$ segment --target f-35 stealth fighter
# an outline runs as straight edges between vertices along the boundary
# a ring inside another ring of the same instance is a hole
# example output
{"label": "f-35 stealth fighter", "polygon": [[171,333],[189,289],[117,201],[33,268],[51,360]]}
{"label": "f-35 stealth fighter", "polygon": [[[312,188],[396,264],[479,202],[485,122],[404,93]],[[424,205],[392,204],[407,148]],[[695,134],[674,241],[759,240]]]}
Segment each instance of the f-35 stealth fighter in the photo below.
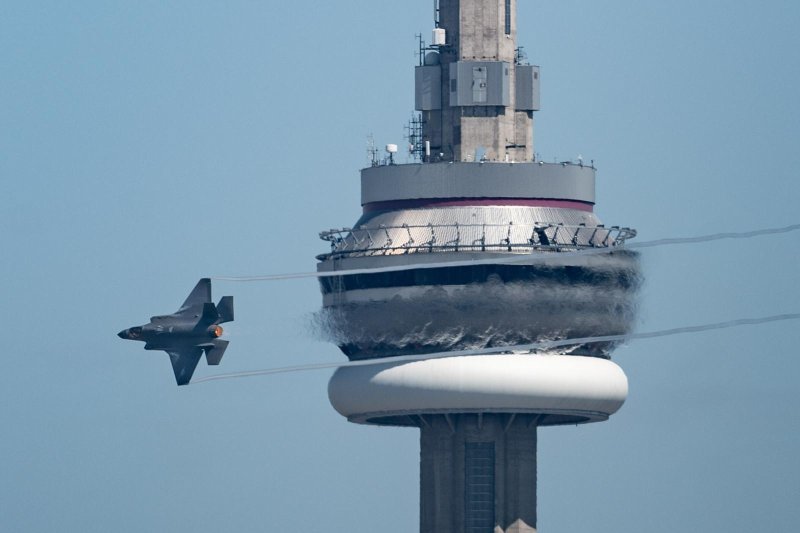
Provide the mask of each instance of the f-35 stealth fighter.
{"label": "f-35 stealth fighter", "polygon": [[208,365],[218,365],[229,343],[218,338],[223,334],[223,329],[219,324],[234,321],[233,296],[224,296],[216,306],[212,303],[210,278],[202,278],[196,285],[178,311],[169,315],[151,317],[150,323],[126,329],[117,334],[120,338],[145,342],[144,350],[163,350],[169,354],[177,384],[184,385],[189,382],[204,351]]}

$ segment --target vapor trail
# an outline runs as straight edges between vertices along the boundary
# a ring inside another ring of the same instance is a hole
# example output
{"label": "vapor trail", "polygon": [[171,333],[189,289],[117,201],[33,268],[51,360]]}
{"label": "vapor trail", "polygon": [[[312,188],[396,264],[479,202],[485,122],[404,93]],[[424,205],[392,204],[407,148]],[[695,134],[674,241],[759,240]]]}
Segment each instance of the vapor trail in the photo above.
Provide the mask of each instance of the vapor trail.
{"label": "vapor trail", "polygon": [[668,245],[685,244],[690,244],[730,239],[746,239],[769,235],[787,233],[799,230],[800,224],[794,224],[788,226],[755,230],[747,232],[726,232],[706,235],[693,237],[671,238],[660,239],[625,245],[625,248],[644,248]]}
{"label": "vapor trail", "polygon": [[800,224],[793,224],[783,227],[769,228],[745,232],[725,232],[691,237],[669,238],[627,244],[619,248],[594,248],[577,251],[553,253],[517,254],[489,259],[456,261],[429,263],[420,263],[412,265],[400,265],[384,267],[354,269],[324,272],[304,272],[281,274],[246,276],[215,276],[210,279],[221,281],[243,282],[272,281],[305,278],[321,278],[348,275],[391,272],[412,269],[427,269],[447,267],[543,262],[579,256],[607,254],[617,250],[627,250],[671,245],[692,244],[731,239],[748,239],[777,234],[787,233],[800,230]]}
{"label": "vapor trail", "polygon": [[721,322],[638,333],[575,338],[518,345],[412,355],[407,355],[365,360],[309,364],[233,373],[214,375],[190,381],[194,384],[212,381],[304,371],[347,367],[380,365],[452,357],[494,354],[513,351],[541,350],[579,344],[615,341],[626,341],[670,336],[767,323],[800,319],[800,313],[790,313],[754,318],[745,318]]}

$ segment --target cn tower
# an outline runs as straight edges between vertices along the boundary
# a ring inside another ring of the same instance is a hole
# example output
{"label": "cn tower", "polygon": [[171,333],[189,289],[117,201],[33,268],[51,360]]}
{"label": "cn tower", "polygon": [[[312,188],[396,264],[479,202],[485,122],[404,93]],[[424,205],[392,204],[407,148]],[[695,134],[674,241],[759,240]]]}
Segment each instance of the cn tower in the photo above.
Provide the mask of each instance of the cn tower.
{"label": "cn tower", "polygon": [[[419,64],[415,68],[415,117],[408,126],[408,148],[415,162],[400,165],[395,144],[372,150],[371,165],[361,171],[361,217],[349,228],[321,232],[331,251],[318,256],[318,271],[343,273],[320,278],[327,333],[352,361],[468,349],[476,355],[338,368],[328,383],[332,407],[353,423],[411,427],[420,429],[420,531],[424,533],[463,533],[536,532],[537,517],[537,428],[605,421],[622,406],[629,390],[626,375],[610,358],[614,343],[587,340],[595,336],[625,334],[633,327],[640,276],[636,253],[625,250],[625,241],[637,234],[630,228],[604,225],[595,213],[595,167],[581,160],[539,161],[534,148],[534,113],[540,106],[540,71],[517,44],[516,0],[440,0],[435,3],[431,43],[420,42]],[[513,346],[563,339],[585,339],[556,350],[517,351]],[[508,353],[494,353],[508,345]]]}

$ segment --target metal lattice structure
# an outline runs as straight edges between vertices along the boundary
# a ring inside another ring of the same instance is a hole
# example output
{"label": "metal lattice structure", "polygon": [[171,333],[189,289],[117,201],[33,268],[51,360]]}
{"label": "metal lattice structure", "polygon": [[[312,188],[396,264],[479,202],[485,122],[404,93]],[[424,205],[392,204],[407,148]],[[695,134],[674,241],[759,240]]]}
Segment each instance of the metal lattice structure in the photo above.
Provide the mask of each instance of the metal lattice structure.
{"label": "metal lattice structure", "polygon": [[623,246],[626,240],[636,236],[636,230],[617,226],[606,227],[602,225],[594,226],[544,223],[530,224],[509,224],[491,224],[407,225],[392,226],[382,225],[328,230],[320,233],[320,239],[330,242],[332,252],[318,256],[320,260],[347,257],[358,257],[420,253],[453,252],[506,252],[529,253],[536,251],[573,251],[581,249]]}

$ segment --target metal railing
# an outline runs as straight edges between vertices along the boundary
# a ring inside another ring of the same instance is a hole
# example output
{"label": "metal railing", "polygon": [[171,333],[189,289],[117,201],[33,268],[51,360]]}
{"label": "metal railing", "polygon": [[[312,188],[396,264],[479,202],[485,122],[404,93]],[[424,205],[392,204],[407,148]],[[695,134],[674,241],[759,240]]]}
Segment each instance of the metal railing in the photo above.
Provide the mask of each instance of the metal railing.
{"label": "metal railing", "polygon": [[331,252],[317,256],[321,260],[332,258],[443,252],[505,252],[528,253],[535,251],[571,251],[588,248],[618,247],[624,245],[625,241],[636,236],[636,230],[617,226],[595,226],[540,223],[530,224],[517,224],[510,222],[506,224],[399,225],[395,226],[380,225],[327,230],[320,233],[320,239],[330,242]]}

